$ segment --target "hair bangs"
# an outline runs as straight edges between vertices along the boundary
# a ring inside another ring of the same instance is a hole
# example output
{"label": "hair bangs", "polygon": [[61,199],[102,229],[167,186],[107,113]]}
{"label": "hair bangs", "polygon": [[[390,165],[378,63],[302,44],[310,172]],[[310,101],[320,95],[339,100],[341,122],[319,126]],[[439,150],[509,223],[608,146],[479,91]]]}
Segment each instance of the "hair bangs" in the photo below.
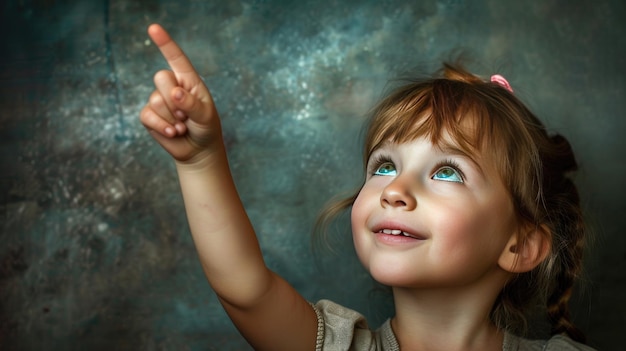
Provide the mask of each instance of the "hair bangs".
{"label": "hair bangs", "polygon": [[493,120],[489,114],[489,109],[481,98],[467,89],[467,83],[442,79],[436,79],[426,82],[410,84],[383,101],[375,111],[368,133],[365,154],[365,162],[373,152],[387,142],[398,143],[408,142],[423,137],[428,138],[432,144],[443,149],[447,148],[458,149],[472,158],[476,157],[487,147],[492,143]]}

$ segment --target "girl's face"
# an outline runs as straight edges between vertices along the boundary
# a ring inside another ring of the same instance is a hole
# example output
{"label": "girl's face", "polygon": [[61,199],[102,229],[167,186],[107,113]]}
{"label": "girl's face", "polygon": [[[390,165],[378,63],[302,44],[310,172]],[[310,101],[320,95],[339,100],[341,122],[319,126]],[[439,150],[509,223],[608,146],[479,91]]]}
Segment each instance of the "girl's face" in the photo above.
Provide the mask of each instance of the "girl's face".
{"label": "girl's face", "polygon": [[473,159],[456,147],[438,148],[425,138],[419,138],[413,141],[400,144],[388,143],[375,151],[368,162],[368,173],[366,181],[353,205],[351,217],[354,243],[360,260],[376,280],[388,286],[414,288],[446,288],[464,286],[497,275],[502,276],[503,272],[497,262],[517,228],[512,201],[491,160],[485,154]]}

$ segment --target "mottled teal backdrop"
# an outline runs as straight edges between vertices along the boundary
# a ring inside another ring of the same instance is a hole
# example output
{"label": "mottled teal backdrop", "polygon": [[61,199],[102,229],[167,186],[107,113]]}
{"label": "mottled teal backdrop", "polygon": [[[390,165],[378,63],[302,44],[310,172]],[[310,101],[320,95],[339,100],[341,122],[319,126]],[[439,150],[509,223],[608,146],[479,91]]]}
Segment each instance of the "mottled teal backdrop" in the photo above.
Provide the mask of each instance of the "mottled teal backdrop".
{"label": "mottled teal backdrop", "polygon": [[430,70],[457,48],[471,52],[479,62],[471,67],[479,74],[501,73],[508,77],[515,90],[549,125],[571,139],[583,169],[577,178],[590,222],[597,236],[589,259],[586,291],[576,299],[574,314],[595,347],[610,351],[624,346],[626,319],[626,253],[624,185],[626,140],[625,95],[626,8],[624,1],[567,1],[563,0],[281,1],[84,1],[25,0],[1,2],[0,8],[0,243],[0,350],[245,350],[249,349],[226,317],[203,276],[188,230],[173,164],[166,154],[150,140],[137,118],[151,90],[153,72],[166,67],[156,48],[147,40],[146,27],[153,22],[162,23],[186,51],[213,92],[222,117],[231,164],[240,193],[257,230],[268,264],[292,282],[308,299],[330,298],[366,313],[374,328],[390,314],[390,304],[384,290],[377,289],[355,259],[345,221],[336,227],[335,252],[312,252],[309,234],[317,212],[331,196],[353,189],[361,179],[358,134],[368,109],[380,97],[390,79]]}

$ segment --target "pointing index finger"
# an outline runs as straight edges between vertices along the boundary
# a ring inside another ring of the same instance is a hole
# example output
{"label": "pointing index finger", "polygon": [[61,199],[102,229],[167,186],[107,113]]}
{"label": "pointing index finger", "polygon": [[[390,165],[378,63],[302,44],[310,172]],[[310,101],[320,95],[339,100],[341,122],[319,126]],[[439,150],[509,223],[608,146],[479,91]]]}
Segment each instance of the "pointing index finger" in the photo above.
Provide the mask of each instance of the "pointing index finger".
{"label": "pointing index finger", "polygon": [[179,84],[181,84],[184,88],[188,88],[185,83],[192,85],[194,85],[201,81],[201,80],[190,61],[180,47],[160,25],[156,24],[153,24],[148,27],[148,33],[150,37],[157,46],[165,59],[175,74]]}

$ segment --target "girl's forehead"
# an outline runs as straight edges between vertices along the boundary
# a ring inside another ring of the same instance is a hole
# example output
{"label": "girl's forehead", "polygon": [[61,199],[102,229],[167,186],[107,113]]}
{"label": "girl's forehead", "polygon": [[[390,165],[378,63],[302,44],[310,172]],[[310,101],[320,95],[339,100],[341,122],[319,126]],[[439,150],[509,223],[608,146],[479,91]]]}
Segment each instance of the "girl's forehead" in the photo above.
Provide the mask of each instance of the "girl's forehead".
{"label": "girl's forehead", "polygon": [[499,173],[501,173],[498,161],[492,146],[487,137],[484,133],[479,133],[476,129],[476,122],[471,118],[461,120],[452,128],[442,126],[436,129],[428,126],[424,127],[424,120],[416,121],[411,133],[404,130],[398,130],[381,143],[371,151],[370,156],[374,154],[379,150],[383,151],[420,139],[424,139],[428,141],[436,153],[444,155],[459,156],[466,158],[481,168],[495,170]]}
{"label": "girl's forehead", "polygon": [[379,150],[386,150],[396,148],[402,145],[410,144],[420,139],[424,139],[430,146],[435,153],[446,154],[463,156],[472,159],[477,158],[481,158],[481,149],[473,148],[463,147],[461,143],[457,142],[450,133],[445,133],[435,139],[428,135],[420,135],[409,138],[398,139],[391,137],[377,147],[373,152],[373,153]]}
{"label": "girl's forehead", "polygon": [[376,150],[387,142],[398,143],[409,142],[418,138],[426,138],[436,147],[440,150],[446,150],[465,155],[477,163],[492,162],[495,167],[503,171],[508,167],[502,161],[506,161],[511,141],[505,140],[511,129],[502,119],[497,116],[493,116],[490,110],[478,104],[460,104],[454,108],[446,108],[440,104],[427,103],[410,107],[395,105],[384,110],[375,117],[371,125],[366,144],[367,149],[366,160]]}
{"label": "girl's forehead", "polygon": [[420,138],[425,138],[431,143],[433,147],[440,151],[450,153],[459,153],[474,157],[479,157],[485,147],[482,147],[486,141],[481,139],[485,138],[479,132],[474,118],[465,118],[457,120],[453,123],[444,124],[434,123],[432,119],[423,117],[414,121],[412,125],[392,131],[385,143],[395,143],[400,144],[413,141]]}

